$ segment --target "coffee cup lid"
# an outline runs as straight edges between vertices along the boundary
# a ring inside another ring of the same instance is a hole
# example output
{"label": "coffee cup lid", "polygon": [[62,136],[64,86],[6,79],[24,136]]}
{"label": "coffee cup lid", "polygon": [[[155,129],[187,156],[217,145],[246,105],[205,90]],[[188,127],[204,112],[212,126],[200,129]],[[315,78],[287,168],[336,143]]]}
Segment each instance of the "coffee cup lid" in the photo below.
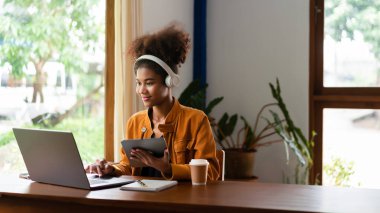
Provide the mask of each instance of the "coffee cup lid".
{"label": "coffee cup lid", "polygon": [[192,159],[189,164],[192,165],[202,165],[209,164],[207,160],[205,159]]}

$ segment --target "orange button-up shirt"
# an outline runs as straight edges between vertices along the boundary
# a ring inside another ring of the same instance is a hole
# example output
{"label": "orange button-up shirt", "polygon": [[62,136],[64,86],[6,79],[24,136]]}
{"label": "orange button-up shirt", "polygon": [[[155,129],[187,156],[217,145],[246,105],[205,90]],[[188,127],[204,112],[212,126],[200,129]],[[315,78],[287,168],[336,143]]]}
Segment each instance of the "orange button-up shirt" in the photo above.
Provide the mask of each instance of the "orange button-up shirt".
{"label": "orange button-up shirt", "polygon": [[[162,174],[164,178],[178,180],[191,180],[189,163],[191,159],[207,159],[209,163],[208,172],[208,180],[217,180],[219,176],[219,165],[216,156],[216,145],[208,118],[202,111],[181,105],[176,98],[174,104],[165,120],[165,124],[161,124],[157,127],[163,133],[170,156],[170,160],[172,171],[172,177],[166,177]],[[135,113],[128,121],[126,129],[126,139],[134,139],[151,138],[153,132],[151,122],[148,113],[149,109]],[[121,161],[114,165],[116,175],[134,175],[139,176],[142,168],[134,168],[129,165],[129,160],[122,147],[121,150]]]}

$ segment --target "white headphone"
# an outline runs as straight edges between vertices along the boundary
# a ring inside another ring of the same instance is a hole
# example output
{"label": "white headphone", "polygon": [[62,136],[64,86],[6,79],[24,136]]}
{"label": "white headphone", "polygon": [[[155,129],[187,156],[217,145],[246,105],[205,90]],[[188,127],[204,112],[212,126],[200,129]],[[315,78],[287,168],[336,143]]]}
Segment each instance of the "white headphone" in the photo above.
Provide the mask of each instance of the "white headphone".
{"label": "white headphone", "polygon": [[155,62],[159,65],[166,71],[168,75],[165,79],[165,84],[169,87],[178,86],[180,82],[180,80],[179,75],[175,74],[173,71],[164,61],[157,57],[152,55],[143,55],[136,59],[136,60],[134,64],[134,71],[136,67],[135,67],[137,62],[144,59],[150,60]]}

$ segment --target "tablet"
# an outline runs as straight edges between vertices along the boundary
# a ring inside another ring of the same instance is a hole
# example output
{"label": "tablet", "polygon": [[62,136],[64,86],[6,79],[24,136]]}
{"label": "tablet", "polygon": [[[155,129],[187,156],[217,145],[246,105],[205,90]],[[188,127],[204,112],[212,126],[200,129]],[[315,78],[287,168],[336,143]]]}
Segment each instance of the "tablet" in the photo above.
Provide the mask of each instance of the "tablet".
{"label": "tablet", "polygon": [[124,150],[129,160],[131,166],[134,167],[143,167],[144,165],[137,162],[133,160],[131,160],[131,149],[135,149],[137,148],[145,150],[149,152],[154,156],[159,158],[164,156],[164,152],[166,148],[166,143],[164,139],[165,138],[159,137],[161,138],[140,139],[132,139],[124,140],[121,142]]}

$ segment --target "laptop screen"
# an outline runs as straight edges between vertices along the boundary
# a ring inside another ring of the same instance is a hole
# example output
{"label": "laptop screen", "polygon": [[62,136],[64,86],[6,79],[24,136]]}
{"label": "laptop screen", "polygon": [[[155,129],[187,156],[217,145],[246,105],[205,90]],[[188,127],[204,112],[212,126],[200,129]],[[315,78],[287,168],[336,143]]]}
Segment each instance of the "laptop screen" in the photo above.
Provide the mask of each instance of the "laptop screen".
{"label": "laptop screen", "polygon": [[[51,130],[31,129],[13,128],[16,139],[31,179],[38,182],[53,184],[78,188],[88,189],[92,188],[89,183],[73,134],[71,132]],[[134,181],[131,179],[111,178],[96,186],[101,187],[125,184]]]}

